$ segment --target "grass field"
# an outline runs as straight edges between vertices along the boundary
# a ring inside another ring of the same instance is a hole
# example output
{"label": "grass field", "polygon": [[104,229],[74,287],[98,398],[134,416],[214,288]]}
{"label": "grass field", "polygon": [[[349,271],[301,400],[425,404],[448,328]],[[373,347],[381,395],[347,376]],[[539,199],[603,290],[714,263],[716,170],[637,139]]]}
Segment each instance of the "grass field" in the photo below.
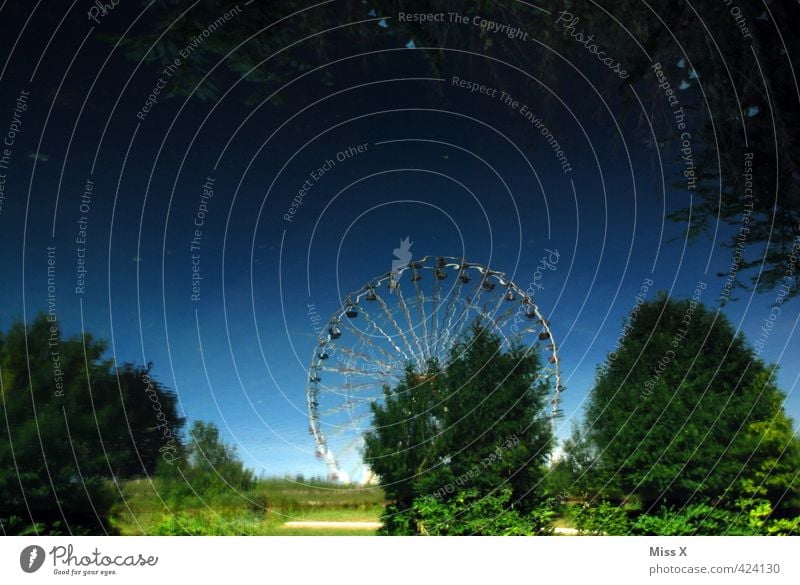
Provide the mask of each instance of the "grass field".
{"label": "grass field", "polygon": [[253,489],[241,494],[230,492],[196,494],[176,491],[172,485],[166,485],[159,481],[133,480],[122,485],[124,500],[113,507],[112,526],[121,535],[372,535],[376,530],[359,528],[288,528],[283,525],[290,521],[378,522],[383,506],[383,493],[378,487],[346,487],[318,482],[301,484],[285,479],[260,480]]}
{"label": "grass field", "polygon": [[[113,530],[122,535],[278,535],[286,536],[331,535],[366,536],[375,534],[376,529],[359,527],[286,527],[286,522],[379,522],[384,504],[384,494],[380,488],[355,486],[348,487],[320,481],[300,483],[286,479],[264,479],[257,481],[253,488],[240,494],[230,489],[209,489],[192,492],[184,484],[158,477],[152,481],[141,479],[126,481],[121,487],[124,499],[112,509],[111,522]],[[556,534],[574,534],[574,524],[566,513],[554,520],[553,525],[557,530]]]}

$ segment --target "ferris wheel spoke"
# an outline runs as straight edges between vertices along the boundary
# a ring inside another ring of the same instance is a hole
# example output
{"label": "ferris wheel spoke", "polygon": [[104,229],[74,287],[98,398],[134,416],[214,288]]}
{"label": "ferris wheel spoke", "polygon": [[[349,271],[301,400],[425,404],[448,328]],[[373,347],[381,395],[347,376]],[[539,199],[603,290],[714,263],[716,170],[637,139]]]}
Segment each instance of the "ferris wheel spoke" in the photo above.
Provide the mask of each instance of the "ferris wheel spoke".
{"label": "ferris wheel spoke", "polygon": [[507,305],[500,315],[497,314],[502,308],[499,304],[489,317],[492,324],[496,330],[501,331],[506,327],[519,312],[519,305],[510,303],[504,300],[500,302]]}
{"label": "ferris wheel spoke", "polygon": [[[361,428],[361,423],[369,420],[370,416],[369,414],[362,414],[358,416],[347,420],[348,425],[332,423],[330,425],[330,429],[327,434],[328,440],[337,439],[347,434],[355,434]],[[359,425],[358,427],[354,428],[351,423]],[[372,425],[364,425],[364,428],[368,428]],[[342,414],[340,412],[335,414]]]}
{"label": "ferris wheel spoke", "polygon": [[484,291],[480,283],[473,289],[473,293],[467,298],[464,309],[458,316],[454,324],[449,328],[452,332],[455,328],[456,332],[466,325],[466,319],[469,317],[471,310],[475,308],[477,302]]}
{"label": "ferris wheel spoke", "polygon": [[503,308],[508,306],[514,304],[515,298],[508,297],[508,290],[502,294],[498,295],[498,297],[493,308],[491,317],[493,321],[497,322],[497,318],[495,316],[499,312],[501,312]]}
{"label": "ferris wheel spoke", "polygon": [[[391,335],[380,325],[373,319],[368,311],[362,309],[362,313],[369,329],[370,328],[377,332],[382,338],[386,340],[391,347],[402,355],[404,360],[408,361],[413,359],[413,350],[408,354],[396,343]],[[381,353],[389,360],[395,361],[397,357],[391,355],[387,348],[380,346],[375,342],[370,339],[360,331],[355,330],[357,336],[363,344],[371,346]],[[404,335],[395,320],[392,317],[391,321],[397,330],[406,347],[410,350],[411,349]],[[377,295],[377,299],[381,305],[385,313],[388,313],[388,308],[381,297]]]}
{"label": "ferris wheel spoke", "polygon": [[328,416],[355,409],[355,407],[371,403],[371,399],[363,397],[350,397],[339,405],[329,408],[324,412]]}
{"label": "ferris wheel spoke", "polygon": [[[397,357],[392,355],[387,349],[373,342],[369,337],[358,331],[354,331],[354,335],[362,337],[362,352],[352,347],[344,347],[336,350],[337,356],[337,361],[343,361],[349,364],[352,369],[359,363],[366,365],[372,370],[388,371],[395,368],[391,364],[397,361]],[[339,356],[344,356],[341,360]]]}
{"label": "ferris wheel spoke", "polygon": [[[417,307],[421,320],[421,334],[422,342],[425,346],[425,349],[423,353],[423,363],[426,357],[427,358],[431,357],[431,353],[430,346],[427,339],[427,317],[425,313],[424,302],[425,304],[425,296],[420,283],[422,279],[416,279],[414,283],[416,290]],[[424,368],[424,363],[419,365]],[[414,331],[415,327],[411,329]]]}
{"label": "ferris wheel spoke", "polygon": [[[398,323],[384,299],[380,294],[376,292],[376,299],[379,303],[383,313],[391,324],[394,327],[409,353],[407,353],[399,348],[392,338],[381,329],[381,331],[394,348],[402,353],[405,361],[413,361],[413,357],[415,353],[413,348],[406,337],[405,333]],[[399,286],[397,286],[395,290],[399,290]]]}
{"label": "ferris wheel spoke", "polygon": [[[383,329],[376,323],[372,319],[367,311],[362,311],[363,320],[367,325],[363,331],[351,324],[347,328],[360,342],[359,348],[363,351],[358,351],[353,347],[342,347],[339,351],[340,355],[346,355],[351,361],[356,360],[361,360],[365,365],[374,362],[382,364],[392,363],[397,361],[397,356],[392,354],[389,349],[380,344],[375,341],[372,332],[375,331],[392,345],[394,350],[401,353],[405,353],[400,348],[395,345]],[[382,358],[378,357],[378,353]]]}
{"label": "ferris wheel spoke", "polygon": [[363,399],[369,399],[369,396],[379,396],[384,384],[388,381],[378,381],[364,382],[341,384],[342,391],[331,391],[329,396],[346,397],[362,400]]}
{"label": "ferris wheel spoke", "polygon": [[339,365],[324,366],[320,368],[320,371],[331,374],[346,375],[357,375],[379,380],[384,380],[397,379],[397,375],[379,371],[373,371],[351,367],[345,364],[337,364]]}
{"label": "ferris wheel spoke", "polygon": [[496,330],[502,330],[509,323],[516,312],[514,308],[510,307],[506,307],[504,311],[498,315],[497,312],[499,311],[494,311],[490,316],[491,322],[493,326]]}
{"label": "ferris wheel spoke", "polygon": [[[371,389],[375,389],[382,390],[383,386],[385,383],[383,380],[379,381],[372,381],[362,380],[364,381],[350,382],[342,383],[342,388],[352,390],[353,393],[360,392]],[[399,381],[399,378],[393,377],[394,380]]]}
{"label": "ferris wheel spoke", "polygon": [[436,344],[439,322],[439,303],[441,299],[441,280],[437,277],[434,281],[434,285],[433,294],[431,298],[432,304],[432,308],[430,322],[430,330],[428,340],[429,353],[433,357],[438,357],[436,354]]}
{"label": "ferris wheel spoke", "polygon": [[463,287],[463,281],[459,278],[456,284],[456,288],[451,293],[445,306],[445,310],[442,316],[442,322],[439,328],[440,333],[438,337],[436,351],[438,355],[442,355],[445,351],[449,351],[447,334],[448,335],[452,325],[452,321],[458,304],[459,295]]}
{"label": "ferris wheel spoke", "polygon": [[416,328],[413,323],[410,311],[403,295],[401,286],[399,284],[394,292],[398,297],[400,307],[406,319],[408,330],[417,348],[417,352],[415,354],[415,360],[417,367],[421,367],[424,360],[425,352],[420,342],[416,332]]}

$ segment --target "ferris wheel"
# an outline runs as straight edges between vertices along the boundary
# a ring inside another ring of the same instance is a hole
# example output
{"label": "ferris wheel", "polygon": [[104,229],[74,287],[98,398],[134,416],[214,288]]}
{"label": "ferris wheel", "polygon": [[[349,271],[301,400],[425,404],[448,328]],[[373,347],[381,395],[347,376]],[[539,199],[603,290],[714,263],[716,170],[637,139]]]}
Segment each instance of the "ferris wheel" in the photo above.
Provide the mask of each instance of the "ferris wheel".
{"label": "ferris wheel", "polygon": [[464,340],[473,322],[478,319],[500,339],[502,348],[509,349],[513,343],[544,356],[540,379],[549,382],[552,389],[549,416],[553,426],[559,413],[560,394],[564,389],[561,383],[558,352],[551,328],[534,299],[502,273],[483,265],[451,257],[426,257],[408,262],[372,280],[346,297],[343,303],[333,314],[317,340],[309,366],[306,390],[310,432],[316,445],[316,456],[326,462],[331,479],[348,481],[349,475],[342,464],[343,458],[353,457],[363,444],[363,436],[371,427],[371,402],[383,400],[383,387],[395,387],[405,376],[407,364],[412,364],[417,372],[423,372],[430,359],[436,359],[445,368],[454,345]]}

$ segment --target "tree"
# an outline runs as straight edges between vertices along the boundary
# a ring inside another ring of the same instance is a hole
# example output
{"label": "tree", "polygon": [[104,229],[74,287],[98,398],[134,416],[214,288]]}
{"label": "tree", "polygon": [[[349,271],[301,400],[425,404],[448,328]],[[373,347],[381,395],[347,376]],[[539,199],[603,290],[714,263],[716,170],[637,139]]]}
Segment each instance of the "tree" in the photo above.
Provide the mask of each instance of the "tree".
{"label": "tree", "polygon": [[[185,5],[177,0],[166,0],[158,10],[147,14],[151,32],[122,38],[101,37],[113,43],[121,42],[130,60],[137,63],[143,60],[161,69],[170,67],[178,57],[181,66],[169,70],[169,83],[162,94],[169,96],[193,96],[202,100],[215,99],[236,80],[246,80],[246,103],[257,104],[288,81],[332,61],[358,53],[370,53],[358,65],[380,71],[394,56],[376,52],[388,48],[405,48],[409,40],[422,47],[457,47],[460,52],[420,51],[417,57],[434,73],[441,73],[445,56],[458,68],[469,65],[482,53],[491,49],[497,58],[509,60],[517,66],[539,68],[554,57],[547,54],[532,55],[512,45],[496,42],[495,36],[483,29],[477,31],[446,19],[434,25],[396,18],[397,12],[449,13],[455,8],[449,0],[430,0],[410,6],[396,0],[373,0],[368,4],[359,0],[345,0],[335,6],[318,6],[305,10],[292,0],[277,0],[267,3],[253,3],[237,11],[237,0],[206,0],[187,11]],[[518,3],[501,3],[479,0],[458,6],[459,14],[468,19],[490,17],[498,22],[541,24],[544,15]],[[323,67],[313,75],[325,85],[334,85],[334,67]],[[547,43],[557,37],[554,31],[542,29],[543,42]],[[272,105],[282,103],[283,95],[271,98]],[[230,19],[220,25],[220,18],[227,14]],[[215,75],[206,76],[216,64]],[[202,35],[212,25],[213,33]],[[199,47],[186,53],[187,47]]]}
{"label": "tree", "polygon": [[409,515],[420,489],[425,473],[434,474],[443,472],[436,444],[440,437],[444,412],[443,403],[444,393],[443,374],[437,362],[431,360],[424,374],[417,373],[411,364],[407,366],[405,377],[395,388],[384,387],[384,404],[376,402],[372,404],[374,430],[365,436],[365,460],[380,478],[388,503],[383,518],[385,531],[390,534],[413,534],[417,531]]}
{"label": "tree", "polygon": [[447,467],[452,479],[480,469],[472,484],[486,491],[506,484],[510,488],[518,508],[529,510],[539,503],[545,463],[552,446],[551,428],[546,413],[548,385],[539,379],[541,369],[537,352],[516,346],[504,352],[499,338],[476,322],[468,339],[454,347],[446,378],[448,391],[445,416],[444,449],[449,463]]}
{"label": "tree", "polygon": [[[381,480],[389,504],[384,515],[385,530],[391,534],[458,534],[468,529],[472,533],[504,533],[535,532],[543,528],[542,517],[532,518],[537,507],[542,504],[545,462],[551,446],[551,432],[548,418],[544,414],[548,386],[538,379],[540,367],[536,353],[517,347],[503,349],[500,339],[479,323],[475,323],[466,339],[452,349],[447,366],[443,369],[435,362],[430,363],[423,374],[409,366],[404,380],[394,389],[386,388],[384,402],[373,404],[374,430],[366,436],[365,459]],[[503,520],[483,516],[478,510],[507,510]]]}
{"label": "tree", "polygon": [[206,488],[214,488],[221,491],[250,489],[255,481],[253,470],[247,469],[237,455],[235,447],[227,445],[221,440],[218,427],[211,422],[195,421],[189,430],[190,441],[187,451],[188,456],[185,474],[193,489]]}
{"label": "tree", "polygon": [[577,422],[573,422],[571,436],[564,441],[563,447],[564,455],[551,470],[551,475],[555,475],[553,482],[559,481],[557,493],[558,499],[562,501],[569,496],[584,498],[592,491],[594,484],[600,481],[597,476],[597,472],[593,467],[596,457],[595,451],[586,439],[584,431]]}
{"label": "tree", "polygon": [[[720,221],[729,225],[729,235],[721,239],[732,255],[730,271],[719,275],[730,279],[731,287],[746,288],[742,277],[748,274],[756,290],[764,291],[782,287],[789,296],[800,294],[800,274],[791,258],[800,252],[800,185],[797,180],[800,142],[794,129],[800,121],[799,95],[793,82],[795,66],[784,42],[793,36],[788,24],[800,18],[800,5],[791,2],[771,3],[741,3],[733,8],[727,3],[705,3],[702,7],[671,0],[655,11],[644,9],[638,0],[626,0],[615,4],[615,9],[633,23],[632,28],[645,40],[648,57],[633,48],[627,30],[614,26],[610,31],[615,46],[632,48],[630,54],[638,61],[628,82],[632,84],[651,78],[653,62],[661,63],[671,85],[685,89],[678,95],[687,117],[686,133],[675,126],[661,88],[651,85],[651,117],[667,121],[656,129],[664,149],[681,171],[689,170],[694,177],[681,176],[675,187],[685,194],[685,202],[670,218],[685,225],[689,237],[711,234],[718,235]],[[594,21],[599,25],[608,20],[600,12],[592,12]],[[691,143],[692,152],[682,152],[684,137]],[[680,158],[687,153],[693,159],[691,168]]]}
{"label": "tree", "polygon": [[115,497],[114,480],[153,472],[158,461],[171,456],[182,449],[180,430],[184,420],[177,415],[174,394],[149,377],[148,370],[128,364],[117,373],[102,356],[106,345],[88,335],[66,339],[62,337],[57,323],[40,314],[27,328],[16,322],[0,340],[0,511],[0,525],[5,534],[36,533],[102,533],[108,530],[106,515]]}
{"label": "tree", "polygon": [[102,392],[98,402],[98,418],[103,420],[103,439],[113,475],[119,478],[125,478],[155,474],[159,463],[173,465],[184,457],[184,444],[182,435],[185,418],[177,416],[177,395],[165,388],[151,376],[152,363],[144,367],[129,363],[125,363],[115,371],[111,369],[104,371],[92,388],[93,394],[98,398],[98,392]]}
{"label": "tree", "polygon": [[[203,44],[170,73],[165,94],[211,99],[246,74],[248,103],[257,103],[291,79],[337,59],[375,50],[358,64],[365,70],[381,70],[393,55],[377,51],[405,46],[410,40],[425,48],[414,56],[436,76],[455,70],[465,75],[479,62],[491,71],[491,83],[507,89],[508,70],[480,56],[484,55],[530,72],[558,94],[573,94],[575,78],[562,56],[592,74],[596,68],[597,47],[620,57],[629,75],[592,75],[592,81],[609,96],[619,92],[625,105],[637,113],[645,136],[650,140],[652,120],[661,159],[691,174],[692,190],[682,175],[678,187],[684,198],[672,218],[686,225],[689,236],[717,232],[719,221],[734,227],[726,245],[732,248],[732,286],[741,286],[747,270],[760,291],[786,285],[785,292],[793,296],[800,292],[800,273],[791,259],[800,249],[800,185],[797,180],[800,146],[795,129],[800,119],[791,47],[784,43],[795,40],[789,27],[800,15],[797,2],[695,4],[669,0],[652,7],[637,0],[621,0],[601,6],[595,3],[477,1],[458,5],[458,13],[471,23],[474,18],[513,24],[536,39],[526,44],[445,18],[443,22],[422,23],[393,18],[379,25],[374,19],[413,9],[399,0],[350,0],[309,10],[283,21],[300,8],[289,0],[250,4],[235,21],[215,27],[212,35],[198,36],[236,6],[237,0],[208,0],[187,11],[183,2],[168,0],[153,16],[152,33],[121,39],[132,62],[148,61],[163,70],[201,37]],[[661,63],[672,87],[678,89],[687,127],[675,128],[672,109],[653,75],[652,64]],[[414,12],[447,14],[456,9],[449,0],[427,0],[413,5]],[[681,143],[685,131],[692,145],[691,169],[682,158]],[[333,68],[323,68],[314,75],[325,84],[333,84]],[[641,111],[631,90],[634,86],[650,111]],[[752,155],[753,172],[746,174],[745,157]],[[598,45],[582,42],[589,35]],[[205,77],[219,63],[213,75]]]}
{"label": "tree", "polygon": [[[639,127],[648,144],[666,164],[670,176],[679,176],[668,199],[681,202],[670,218],[684,225],[690,238],[711,234],[731,250],[731,268],[719,275],[730,279],[731,288],[746,288],[747,275],[758,292],[783,287],[782,292],[792,297],[800,293],[800,270],[796,270],[796,257],[800,251],[800,184],[797,180],[800,143],[796,129],[800,116],[793,50],[795,39],[790,25],[800,17],[800,4],[793,2],[694,3],[672,0],[649,5],[636,0],[618,0],[605,6],[550,1],[542,3],[565,23],[563,10],[576,19],[573,33],[591,34],[597,42],[623,58],[630,76],[623,80],[608,75],[604,89],[611,93],[615,85],[628,109],[638,113]],[[591,54],[564,29],[564,36],[552,40],[552,47],[591,70]],[[678,101],[669,103],[653,69],[658,64]],[[684,128],[675,123],[679,106]],[[646,105],[646,111],[639,108],[639,99]]]}
{"label": "tree", "polygon": [[767,497],[777,514],[797,513],[797,463],[800,452],[782,405],[784,397],[773,381],[774,371],[759,360],[721,313],[708,310],[694,300],[675,301],[663,295],[643,304],[614,360],[608,359],[589,395],[583,434],[587,443],[582,450],[593,455],[590,472],[594,477],[595,498],[638,499],[648,510],[660,506],[684,506],[701,502],[733,510],[742,498]]}

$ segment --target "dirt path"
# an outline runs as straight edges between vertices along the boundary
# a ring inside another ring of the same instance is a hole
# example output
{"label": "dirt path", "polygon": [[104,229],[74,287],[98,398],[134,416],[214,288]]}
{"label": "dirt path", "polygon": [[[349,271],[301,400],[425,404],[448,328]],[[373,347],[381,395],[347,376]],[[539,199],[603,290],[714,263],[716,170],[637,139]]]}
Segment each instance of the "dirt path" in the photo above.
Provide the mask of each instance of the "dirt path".
{"label": "dirt path", "polygon": [[382,526],[382,522],[368,521],[292,521],[282,524],[286,528],[319,528],[342,529],[378,529]]}
{"label": "dirt path", "polygon": [[[292,521],[282,524],[286,528],[309,528],[350,529],[378,529],[382,527],[382,522],[370,521]],[[556,527],[553,534],[560,535],[577,535],[578,531],[574,528],[562,527]]]}

